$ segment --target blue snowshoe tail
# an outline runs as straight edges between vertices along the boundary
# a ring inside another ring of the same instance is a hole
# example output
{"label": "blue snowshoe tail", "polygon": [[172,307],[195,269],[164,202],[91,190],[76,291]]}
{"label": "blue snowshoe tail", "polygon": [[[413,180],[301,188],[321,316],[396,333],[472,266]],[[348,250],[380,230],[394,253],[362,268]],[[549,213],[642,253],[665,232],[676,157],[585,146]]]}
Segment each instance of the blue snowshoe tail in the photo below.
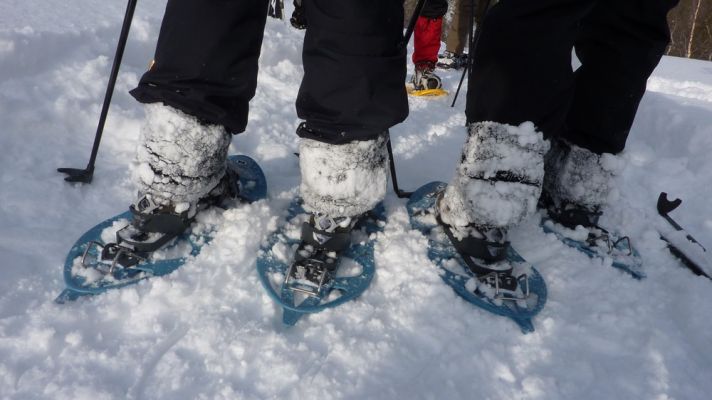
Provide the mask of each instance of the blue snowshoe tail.
{"label": "blue snowshoe tail", "polygon": [[[328,308],[336,307],[361,295],[369,286],[375,273],[375,266],[373,258],[375,234],[383,229],[379,221],[384,220],[385,211],[380,204],[369,215],[357,223],[352,232],[352,244],[341,255],[336,277],[325,283],[312,295],[305,294],[286,284],[286,281],[295,251],[300,242],[299,228],[303,218],[307,215],[301,205],[301,199],[295,198],[290,204],[286,218],[287,223],[271,234],[260,250],[256,264],[259,278],[267,293],[283,310],[283,323],[290,326],[295,324],[303,315],[322,311]],[[339,273],[349,273],[345,269],[354,271],[346,277]],[[352,269],[348,264],[355,264]]]}
{"label": "blue snowshoe tail", "polygon": [[601,248],[600,246],[592,246],[585,241],[565,234],[566,231],[573,231],[560,225],[548,217],[544,216],[541,220],[540,224],[544,232],[553,234],[561,241],[565,244],[585,254],[593,259],[611,259],[611,266],[628,274],[638,280],[644,279],[646,275],[643,269],[642,260],[638,251],[632,247],[628,239],[615,233],[609,233],[607,240],[611,244],[611,248],[610,252]]}
{"label": "blue snowshoe tail", "polygon": [[431,182],[417,189],[412,195],[407,205],[411,225],[428,237],[429,243],[428,256],[440,269],[440,275],[444,282],[451,286],[457,294],[470,303],[494,314],[510,318],[518,325],[524,334],[535,330],[531,319],[543,309],[547,299],[547,288],[543,278],[534,267],[527,263],[510,245],[506,252],[506,260],[513,266],[513,276],[521,276],[521,286],[527,288],[528,296],[523,300],[494,299],[479,288],[479,280],[473,275],[460,255],[436,221],[434,211],[437,198],[448,184],[441,182]]}
{"label": "blue snowshoe tail", "polygon": [[[123,287],[151,277],[165,275],[172,272],[183,265],[189,257],[196,257],[203,246],[210,242],[214,233],[210,228],[197,234],[190,230],[175,238],[151,256],[128,268],[101,261],[101,252],[108,245],[101,237],[114,238],[114,232],[129,224],[132,216],[129,210],[102,222],[89,230],[80,237],[71,248],[65,260],[63,273],[66,289],[54,300],[59,304],[75,300],[82,296],[99,294],[111,289]],[[238,172],[239,197],[246,202],[253,202],[266,197],[266,181],[262,171],[255,161],[245,155],[228,157],[229,167]],[[108,228],[112,232],[105,233]]]}
{"label": "blue snowshoe tail", "polygon": [[266,178],[262,170],[257,163],[250,157],[242,155],[234,155],[228,157],[227,161],[228,167],[238,172],[239,198],[248,203],[259,201],[267,197],[267,183]]}

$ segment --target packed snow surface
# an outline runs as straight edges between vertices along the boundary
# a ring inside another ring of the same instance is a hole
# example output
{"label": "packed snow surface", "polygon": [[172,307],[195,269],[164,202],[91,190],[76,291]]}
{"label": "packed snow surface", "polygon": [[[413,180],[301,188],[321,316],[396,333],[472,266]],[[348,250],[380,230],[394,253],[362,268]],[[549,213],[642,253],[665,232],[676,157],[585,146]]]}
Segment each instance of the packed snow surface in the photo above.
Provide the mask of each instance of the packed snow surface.
{"label": "packed snow surface", "polygon": [[[256,253],[270,231],[274,230],[300,183],[294,102],[302,72],[300,60],[303,32],[292,29],[286,21],[267,21],[257,95],[252,102],[248,132],[233,139],[230,152],[250,155],[263,166],[269,183],[269,199],[206,216],[219,226],[214,239],[194,260],[167,276],[64,305],[52,303],[63,288],[62,269],[65,255],[76,239],[96,223],[126,210],[135,195],[129,172],[145,110],[128,95],[152,57],[165,0],[139,3],[91,185],[65,184],[56,167],[83,167],[88,158],[125,5],[120,1],[74,0],[70,2],[3,0],[0,4],[0,261],[0,399],[401,399],[708,399],[712,384],[712,281],[692,275],[667,251],[657,231],[665,225],[654,206],[661,190],[685,201],[672,216],[710,250],[712,236],[712,63],[665,57],[656,70],[641,105],[624,157],[627,167],[617,179],[620,199],[604,213],[602,223],[628,233],[642,256],[648,278],[638,282],[600,261],[592,260],[542,231],[535,215],[510,232],[513,246],[542,273],[550,291],[547,305],[534,322],[537,331],[524,336],[512,321],[486,313],[461,300],[441,279],[426,254],[426,238],[410,227],[404,201],[389,191],[385,200],[387,224],[376,240],[376,279],[362,297],[345,305],[304,318],[292,329],[282,325],[280,311],[261,288],[255,269]],[[466,136],[463,97],[450,109],[451,96],[439,99],[412,98],[410,119],[391,130],[400,186],[409,191],[427,182],[452,178]],[[453,94],[460,74],[442,72],[446,88]]]}

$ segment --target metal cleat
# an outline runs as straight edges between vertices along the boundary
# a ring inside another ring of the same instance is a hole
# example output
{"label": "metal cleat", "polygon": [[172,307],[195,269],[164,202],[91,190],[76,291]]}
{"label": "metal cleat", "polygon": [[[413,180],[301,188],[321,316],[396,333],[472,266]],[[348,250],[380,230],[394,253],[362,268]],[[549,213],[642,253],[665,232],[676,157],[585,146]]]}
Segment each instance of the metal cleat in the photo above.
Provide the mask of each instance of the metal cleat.
{"label": "metal cleat", "polygon": [[[93,268],[107,274],[113,274],[117,267],[124,269],[130,268],[146,260],[146,258],[138,254],[132,249],[113,243],[104,245],[96,241],[90,241],[82,256],[81,263],[84,268]],[[109,266],[108,270],[99,267],[88,262],[89,255],[94,248],[98,249],[100,255],[98,259],[101,265],[108,264]]]}

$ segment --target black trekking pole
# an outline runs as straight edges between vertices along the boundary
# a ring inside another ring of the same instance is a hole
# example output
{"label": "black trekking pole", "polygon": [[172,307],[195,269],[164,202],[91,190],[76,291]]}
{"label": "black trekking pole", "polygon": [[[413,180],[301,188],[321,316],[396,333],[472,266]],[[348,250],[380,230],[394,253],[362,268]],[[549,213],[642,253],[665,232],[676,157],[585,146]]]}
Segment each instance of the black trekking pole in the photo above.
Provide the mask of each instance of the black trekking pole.
{"label": "black trekking pole", "polygon": [[659,215],[663,217],[674,229],[679,234],[683,235],[687,242],[676,241],[674,236],[670,235],[661,234],[661,238],[666,242],[671,253],[680,259],[685,266],[698,276],[704,276],[712,280],[710,268],[712,265],[708,260],[709,256],[705,247],[701,244],[668,214],[677,208],[682,203],[682,199],[676,199],[672,201],[668,200],[667,193],[661,192],[657,201],[657,208]]}
{"label": "black trekking pole", "polygon": [[[469,54],[466,65],[459,82],[451,107],[454,107],[466,74],[467,74],[469,79],[469,74],[471,71],[471,66],[474,55],[474,51],[479,40],[481,30],[481,26],[479,26],[473,35],[474,27],[474,22],[475,4],[474,0],[471,0],[471,11],[472,15],[470,19],[469,42]],[[489,9],[491,0],[486,0],[484,11],[485,16]],[[479,25],[484,25],[484,14]]]}
{"label": "black trekking pole", "polygon": [[[400,198],[409,198],[413,192],[407,192],[400,189],[398,185],[395,162],[391,142],[390,133],[388,132],[387,149],[389,156],[389,162],[393,188],[396,195]],[[399,48],[403,49],[406,47],[414,31],[415,26],[427,0],[419,0],[414,10]]]}
{"label": "black trekking pole", "polygon": [[91,183],[93,176],[94,166],[103,131],[119,69],[124,51],[137,0],[128,0],[128,3],[114,59],[104,100],[97,129],[89,162],[85,169],[69,168],[58,168],[58,172],[67,174],[65,180],[69,182]]}

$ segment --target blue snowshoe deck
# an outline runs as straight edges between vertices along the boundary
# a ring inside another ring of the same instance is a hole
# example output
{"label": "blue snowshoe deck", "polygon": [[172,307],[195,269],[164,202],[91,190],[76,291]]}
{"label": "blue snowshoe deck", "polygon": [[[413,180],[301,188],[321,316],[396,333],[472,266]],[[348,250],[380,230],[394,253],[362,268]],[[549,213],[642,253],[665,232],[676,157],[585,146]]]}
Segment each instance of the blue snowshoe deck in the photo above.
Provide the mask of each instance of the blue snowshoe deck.
{"label": "blue snowshoe deck", "polygon": [[284,284],[296,250],[300,242],[301,225],[307,216],[301,205],[301,198],[295,198],[289,205],[285,223],[268,237],[267,242],[261,248],[256,263],[258,274],[261,282],[268,294],[283,310],[283,324],[292,326],[305,314],[316,313],[328,308],[336,307],[361,295],[369,286],[375,272],[375,264],[373,258],[375,234],[383,229],[385,211],[381,205],[362,218],[352,230],[350,247],[345,250],[340,258],[336,276],[322,286],[317,296],[312,296],[298,293]]}
{"label": "blue snowshoe deck", "polygon": [[587,232],[586,228],[581,234],[575,230],[570,229],[560,225],[548,217],[544,216],[541,220],[541,226],[544,232],[553,234],[561,241],[565,244],[585,254],[593,259],[610,260],[611,266],[620,270],[630,275],[634,278],[640,280],[646,277],[642,264],[642,260],[638,252],[620,235],[616,233],[609,233],[608,243],[611,243],[611,252],[605,251],[598,246],[589,245],[586,241]]}
{"label": "blue snowshoe deck", "polygon": [[470,303],[497,315],[508,317],[518,324],[523,333],[535,331],[531,319],[540,312],[546,303],[547,295],[547,290],[544,280],[535,268],[528,263],[509,245],[505,258],[514,268],[514,276],[526,273],[529,290],[529,297],[525,300],[495,300],[486,296],[477,289],[478,280],[470,270],[445,233],[442,227],[437,224],[434,212],[437,197],[445,188],[447,184],[442,182],[431,182],[421,187],[413,193],[407,204],[411,225],[428,237],[429,242],[428,257],[441,269],[440,277],[454,289],[456,293]]}
{"label": "blue snowshoe deck", "polygon": [[[215,227],[205,227],[196,233],[192,227],[152,254],[148,259],[128,268],[118,266],[112,269],[109,265],[99,262],[101,249],[105,244],[115,240],[115,232],[129,224],[132,217],[129,210],[102,222],[83,234],[72,247],[66,258],[63,274],[66,288],[55,300],[58,304],[75,300],[81,296],[98,294],[110,289],[123,287],[151,277],[164,275],[172,272],[184,264],[188,258],[198,255],[202,247],[211,241]],[[255,161],[244,155],[228,156],[228,167],[238,172],[239,197],[242,201],[253,202],[266,197],[266,179],[261,169]]]}

